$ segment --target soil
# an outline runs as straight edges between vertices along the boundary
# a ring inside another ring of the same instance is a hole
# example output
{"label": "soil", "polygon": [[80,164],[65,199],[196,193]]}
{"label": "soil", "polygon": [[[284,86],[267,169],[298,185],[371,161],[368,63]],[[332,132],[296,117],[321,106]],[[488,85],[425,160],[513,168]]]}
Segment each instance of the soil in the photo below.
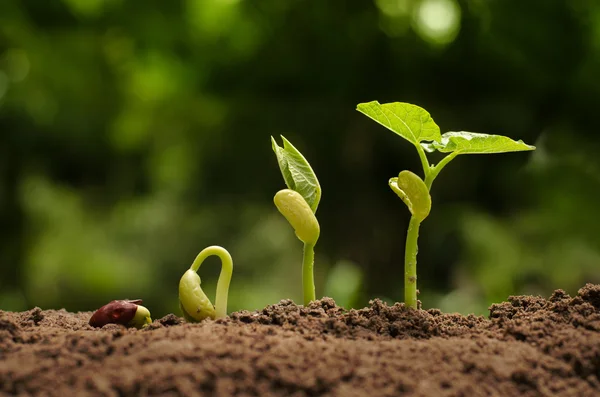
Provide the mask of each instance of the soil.
{"label": "soil", "polygon": [[409,310],[401,304],[389,306],[376,299],[366,309],[345,311],[327,297],[304,308],[286,300],[256,312],[236,312],[226,319],[187,325],[179,316],[169,315],[140,330],[109,324],[98,330],[88,325],[92,312],[72,313],[61,310],[33,310],[17,313],[0,311],[0,395],[79,396],[130,396],[134,395],[193,396],[478,396],[600,396],[600,285],[587,284],[574,298],[557,289],[549,299],[529,296],[510,297],[507,302],[491,306],[489,318],[442,313],[438,310]]}

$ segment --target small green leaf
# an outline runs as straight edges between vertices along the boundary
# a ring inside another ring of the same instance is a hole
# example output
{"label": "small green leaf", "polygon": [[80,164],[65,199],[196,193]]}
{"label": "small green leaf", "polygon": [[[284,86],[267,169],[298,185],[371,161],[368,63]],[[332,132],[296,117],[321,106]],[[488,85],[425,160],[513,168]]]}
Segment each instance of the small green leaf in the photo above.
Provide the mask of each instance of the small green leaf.
{"label": "small green leaf", "polygon": [[271,137],[273,150],[276,155],[281,172],[285,182],[289,189],[296,191],[304,198],[315,214],[321,197],[321,188],[317,178],[309,163],[305,158],[286,138],[282,136],[283,144],[283,148],[277,145],[275,139]]}
{"label": "small green leaf", "polygon": [[522,140],[516,141],[504,136],[467,132],[461,131],[459,132],[448,132],[443,134],[440,142],[432,142],[431,146],[443,153],[456,152],[460,154],[486,154],[535,150],[535,146],[525,144]]}
{"label": "small green leaf", "polygon": [[389,181],[389,185],[394,192],[398,195],[407,206],[412,215],[421,222],[428,216],[431,208],[431,197],[426,185],[420,177],[409,171],[401,171],[398,177],[391,178]]}
{"label": "small green leaf", "polygon": [[440,129],[426,110],[413,104],[396,102],[392,103],[382,104],[376,101],[358,104],[357,110],[414,144],[417,145],[422,141],[441,141]]}

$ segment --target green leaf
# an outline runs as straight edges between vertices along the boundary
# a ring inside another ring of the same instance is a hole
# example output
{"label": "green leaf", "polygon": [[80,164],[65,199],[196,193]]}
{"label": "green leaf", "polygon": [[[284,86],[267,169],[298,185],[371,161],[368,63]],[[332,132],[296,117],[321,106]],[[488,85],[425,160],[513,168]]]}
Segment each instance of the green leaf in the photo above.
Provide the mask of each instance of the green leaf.
{"label": "green leaf", "polygon": [[389,186],[402,200],[407,206],[412,215],[418,219],[420,223],[428,216],[431,208],[431,197],[428,188],[420,177],[410,171],[402,171],[397,178],[391,178],[389,181]]}
{"label": "green leaf", "polygon": [[283,148],[277,145],[275,139],[271,136],[273,151],[275,152],[282,175],[288,188],[297,192],[304,198],[315,214],[321,197],[321,188],[317,178],[309,163],[305,158],[286,138],[282,136],[283,144]]}
{"label": "green leaf", "polygon": [[[460,154],[486,154],[536,150],[535,146],[525,144],[522,140],[516,141],[504,136],[467,132],[461,131],[459,132],[448,132],[443,134],[440,142],[433,142],[429,145],[442,153],[457,152]],[[429,149],[423,145],[422,146],[427,150]]]}
{"label": "green leaf", "polygon": [[440,129],[426,110],[418,106],[412,104],[396,102],[392,103],[382,104],[376,101],[358,104],[357,110],[414,144],[417,145],[422,141],[441,141]]}

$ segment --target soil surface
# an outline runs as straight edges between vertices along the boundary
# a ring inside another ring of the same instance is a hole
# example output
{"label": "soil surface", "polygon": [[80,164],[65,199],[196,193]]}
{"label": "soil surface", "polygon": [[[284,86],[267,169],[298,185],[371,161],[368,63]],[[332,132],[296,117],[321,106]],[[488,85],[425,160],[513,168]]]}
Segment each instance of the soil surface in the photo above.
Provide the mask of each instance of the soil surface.
{"label": "soil surface", "polygon": [[559,289],[548,299],[529,296],[510,297],[507,302],[491,306],[489,318],[442,313],[438,310],[412,311],[399,304],[389,306],[376,299],[365,309],[345,311],[327,297],[304,308],[286,300],[256,312],[240,311],[226,319],[189,325],[173,314],[157,320],[141,331],[112,324],[97,329],[87,325],[91,314],[39,309],[18,313],[0,311],[0,395],[81,396],[128,396],[139,395],[186,396],[393,396],[600,396],[600,285],[587,284],[572,298]]}

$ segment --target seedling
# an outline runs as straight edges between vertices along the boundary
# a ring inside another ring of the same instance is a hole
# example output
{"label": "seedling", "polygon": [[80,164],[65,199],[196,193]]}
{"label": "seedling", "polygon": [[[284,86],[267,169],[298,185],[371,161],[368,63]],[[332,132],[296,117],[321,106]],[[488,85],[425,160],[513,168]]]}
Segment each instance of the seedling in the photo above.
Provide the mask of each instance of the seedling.
{"label": "seedling", "polygon": [[284,189],[277,192],[274,198],[274,202],[279,211],[288,221],[294,229],[297,237],[304,243],[302,273],[303,297],[305,306],[315,299],[315,289],[313,269],[314,265],[314,249],[320,234],[320,227],[315,215],[321,196],[321,189],[316,176],[309,163],[304,157],[286,138],[282,136],[283,148],[277,145],[275,139],[271,137],[273,150],[276,155],[281,172],[288,189]]}
{"label": "seedling", "polygon": [[[394,132],[414,145],[417,151],[423,167],[424,179],[409,171],[403,171],[396,177],[390,179],[388,183],[390,187],[402,200],[407,206],[412,215],[409,224],[405,252],[405,302],[408,307],[417,309],[417,242],[420,225],[430,212],[431,206],[430,190],[433,182],[443,168],[459,154],[486,154],[535,150],[534,146],[527,145],[521,140],[515,141],[507,137],[460,131],[440,134],[440,129],[427,111],[418,106],[400,102],[381,104],[376,101],[358,104],[357,110]],[[448,153],[437,165],[429,163],[425,152],[435,152]]]}
{"label": "seedling", "polygon": [[[201,251],[192,264],[189,270],[186,271],[182,277],[179,284],[179,303],[185,319],[190,322],[198,322],[208,318],[217,319],[226,317],[227,313],[227,308],[228,292],[233,270],[233,263],[232,258],[227,250],[219,246],[210,246]],[[197,272],[205,259],[213,254],[220,258],[222,267],[217,284],[215,304],[214,307],[201,288],[201,280]]]}
{"label": "seedling", "polygon": [[141,306],[142,300],[115,300],[103,306],[94,313],[88,322],[91,326],[100,328],[107,324],[120,324],[129,327],[135,327],[139,329],[152,322],[149,310],[143,306]]}

